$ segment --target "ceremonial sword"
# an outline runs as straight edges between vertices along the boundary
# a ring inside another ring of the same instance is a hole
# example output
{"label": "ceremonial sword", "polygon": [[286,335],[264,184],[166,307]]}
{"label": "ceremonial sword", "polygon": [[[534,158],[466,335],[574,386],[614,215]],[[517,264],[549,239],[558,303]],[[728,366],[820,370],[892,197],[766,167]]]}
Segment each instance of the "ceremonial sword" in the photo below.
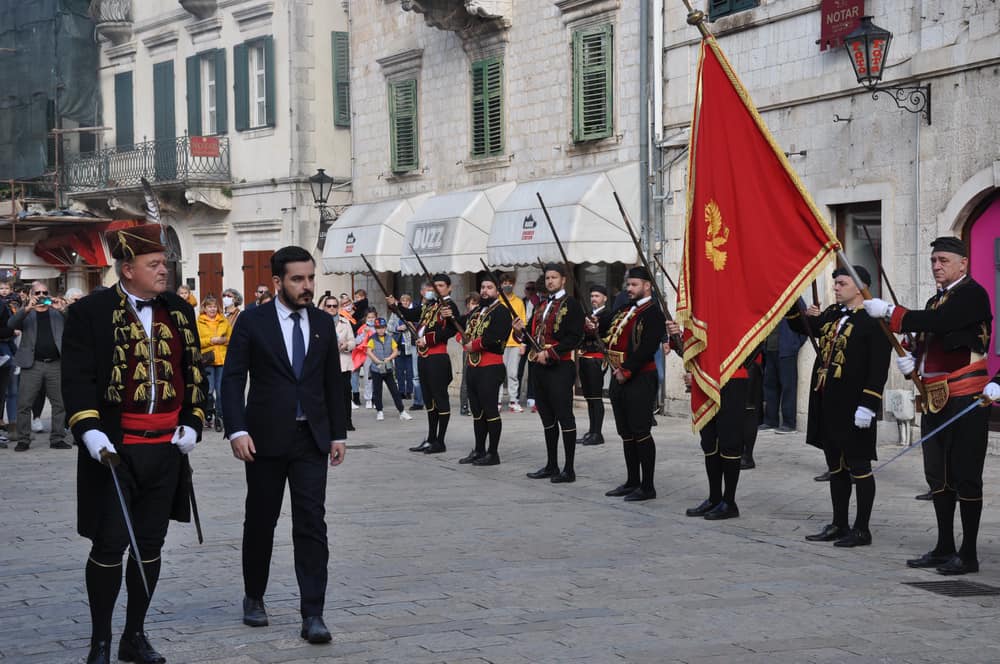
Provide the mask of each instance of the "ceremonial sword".
{"label": "ceremonial sword", "polygon": [[[510,301],[502,289],[498,288],[498,293],[504,304],[511,312],[512,317],[515,316],[514,309]],[[532,346],[536,353],[542,352],[542,348],[539,346],[537,341],[529,334],[525,333],[524,338],[528,339],[530,345]],[[495,271],[490,268],[484,260],[480,256],[480,261],[485,269],[499,285],[499,277]]]}
{"label": "ceremonial sword", "polygon": [[[378,285],[387,301],[390,296],[390,294],[377,275],[373,267],[363,253],[360,256],[366,265],[372,277]],[[413,337],[414,342],[418,336],[418,331],[412,323],[404,317],[398,305],[390,307],[399,317],[407,327]]]}
{"label": "ceremonial sword", "polygon": [[876,473],[905,454],[921,446],[928,440],[942,431],[959,419],[963,417],[978,407],[986,407],[990,402],[985,396],[981,395],[979,397],[962,410],[921,438],[914,444],[906,448],[875,468],[872,472]]}
{"label": "ceremonial sword", "polygon": [[137,542],[132,522],[115,468],[121,462],[118,454],[110,452],[104,447],[100,452],[101,461],[109,468],[118,497],[131,546],[147,597],[152,598]]}

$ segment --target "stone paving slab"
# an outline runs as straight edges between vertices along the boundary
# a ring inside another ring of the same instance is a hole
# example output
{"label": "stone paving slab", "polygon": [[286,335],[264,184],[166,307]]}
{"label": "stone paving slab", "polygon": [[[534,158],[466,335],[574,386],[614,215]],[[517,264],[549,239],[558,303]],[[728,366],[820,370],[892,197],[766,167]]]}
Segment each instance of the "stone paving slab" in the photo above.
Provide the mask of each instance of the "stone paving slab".
{"label": "stone paving slab", "polygon": [[[278,526],[267,603],[272,625],[254,630],[241,624],[240,544],[245,490],[243,470],[219,435],[210,432],[192,456],[206,542],[198,546],[191,524],[172,524],[164,552],[163,574],[146,625],[153,643],[173,662],[240,664],[325,662],[462,664],[563,662],[790,663],[1000,662],[1000,597],[946,598],[902,583],[943,579],[936,574],[905,568],[904,560],[933,546],[933,507],[912,497],[923,490],[919,453],[908,455],[879,475],[871,547],[846,550],[802,540],[829,520],[828,487],[811,479],[823,469],[821,453],[805,445],[802,435],[761,434],[757,448],[758,469],[743,473],[738,497],[742,518],[713,523],[683,515],[706,495],[702,455],[686,420],[660,417],[658,427],[657,500],[634,505],[602,495],[623,479],[623,463],[610,416],[605,424],[608,445],[577,448],[577,483],[561,486],[523,476],[545,462],[537,415],[504,413],[500,467],[473,468],[456,464],[471,446],[471,420],[453,417],[446,454],[430,456],[405,451],[424,434],[425,420],[375,422],[373,411],[354,411],[357,428],[344,466],[331,470],[327,504],[332,548],[326,619],[335,637],[330,645],[312,646],[299,639],[298,593],[293,572],[288,501]],[[90,627],[82,573],[89,543],[75,535],[75,453],[40,446],[22,454],[0,449],[0,524],[6,543],[0,551],[0,661],[20,664],[80,662],[85,655]],[[981,573],[969,579],[1000,587],[1000,519],[995,508],[1000,471],[991,456],[986,469],[986,505],[980,539]],[[900,448],[884,442],[878,452],[885,459]],[[121,601],[114,627],[120,631],[124,612]]]}

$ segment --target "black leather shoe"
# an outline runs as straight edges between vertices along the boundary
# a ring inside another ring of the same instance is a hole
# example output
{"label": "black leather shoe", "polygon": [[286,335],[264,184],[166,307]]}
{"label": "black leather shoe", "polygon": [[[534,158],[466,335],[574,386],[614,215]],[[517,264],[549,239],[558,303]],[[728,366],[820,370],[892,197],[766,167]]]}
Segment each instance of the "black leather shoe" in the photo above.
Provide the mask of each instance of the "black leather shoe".
{"label": "black leather shoe", "polygon": [[434,442],[436,443],[431,443],[422,451],[426,454],[437,454],[446,452],[446,444],[439,442]]}
{"label": "black leather shoe", "polygon": [[915,496],[916,501],[917,500],[929,501],[933,500],[933,492],[929,490],[927,492]]}
{"label": "black leather shoe", "polygon": [[311,616],[303,619],[302,628],[300,634],[302,638],[307,640],[310,644],[320,644],[329,643],[332,637],[321,616]]}
{"label": "black leather shoe", "polygon": [[166,662],[165,658],[153,649],[146,636],[143,632],[137,632],[131,635],[123,635],[120,641],[118,655],[119,661],[132,662],[137,662],[143,664],[162,664]]}
{"label": "black leather shoe", "polygon": [[623,484],[606,492],[604,496],[613,497],[621,497],[626,496],[634,491],[637,487],[634,485]]}
{"label": "black leather shoe", "polygon": [[533,479],[543,479],[552,477],[558,473],[558,468],[554,468],[547,466],[535,471],[526,473],[526,476]]}
{"label": "black leather shoe", "polygon": [[569,471],[564,470],[564,471],[554,475],[550,478],[550,482],[555,483],[571,483],[576,481],[575,472],[571,470]]}
{"label": "black leather shoe", "polygon": [[951,560],[955,553],[939,554],[932,551],[920,556],[914,559],[910,559],[906,561],[907,566],[913,568],[936,568],[944,565]]}
{"label": "black leather shoe", "polygon": [[756,463],[752,457],[743,456],[741,459],[741,464],[740,466],[741,470],[745,470],[752,469],[756,468]]}
{"label": "black leather shoe", "polygon": [[687,517],[702,517],[718,505],[720,503],[714,503],[707,499],[695,507],[687,509],[685,513]]}
{"label": "black leather shoe", "polygon": [[627,502],[635,502],[655,499],[657,496],[655,489],[646,490],[641,487],[636,488],[630,493],[624,496],[623,500]]}
{"label": "black leather shoe", "polygon": [[830,480],[831,473],[828,470],[820,475],[814,477],[814,480],[818,482],[826,482]]}
{"label": "black leather shoe", "polygon": [[415,411],[424,410],[424,405],[422,404],[414,404],[408,409],[411,411]]}
{"label": "black leather shoe", "polygon": [[90,650],[85,664],[110,664],[111,643],[107,641],[99,641],[91,644]]}
{"label": "black leather shoe", "polygon": [[738,508],[735,504],[731,504],[723,500],[704,515],[705,520],[721,520],[725,519],[738,518],[740,515]]}
{"label": "black leather shoe", "polygon": [[55,443],[50,444],[50,449],[72,449],[72,445],[69,444],[64,441],[60,441]]}
{"label": "black leather shoe", "polygon": [[590,432],[587,432],[577,439],[577,443],[582,445],[586,445],[590,443],[587,442],[592,438],[594,434]]}
{"label": "black leather shoe", "polygon": [[834,547],[851,548],[859,546],[867,546],[872,544],[872,537],[871,532],[867,530],[851,529],[848,534],[834,542]]}
{"label": "black leather shoe", "polygon": [[591,446],[596,445],[602,445],[605,441],[601,433],[597,432],[598,433],[588,433],[584,438],[582,442],[583,445]]}
{"label": "black leather shoe", "polygon": [[472,450],[469,454],[458,461],[459,464],[469,464],[473,463],[485,454],[476,450]]}
{"label": "black leather shoe", "polygon": [[245,596],[243,602],[243,623],[252,627],[268,626],[268,618],[264,604],[263,599],[256,599]]}
{"label": "black leather shoe", "polygon": [[356,430],[352,423],[350,422],[348,422],[346,428],[347,431],[354,431]]}
{"label": "black leather shoe", "polygon": [[971,573],[976,573],[980,570],[978,560],[973,560],[969,561],[963,560],[959,555],[954,555],[948,562],[936,568],[937,573],[944,575],[961,575]]}
{"label": "black leather shoe", "polygon": [[499,465],[500,461],[498,453],[487,453],[472,461],[472,465],[477,466],[488,466]]}
{"label": "black leather shoe", "polygon": [[425,440],[416,446],[408,448],[410,452],[422,452],[430,446],[429,441]]}
{"label": "black leather shoe", "polygon": [[840,527],[833,524],[827,524],[821,531],[815,534],[805,536],[805,540],[817,542],[825,542],[836,541],[845,537],[849,534],[850,530],[846,528]]}
{"label": "black leather shoe", "polygon": [[216,417],[215,420],[214,424],[214,428],[215,432],[222,432],[223,430],[223,423],[221,419],[222,418]]}
{"label": "black leather shoe", "polygon": [[20,452],[27,451],[30,447],[30,443],[18,442],[15,448],[15,452]]}

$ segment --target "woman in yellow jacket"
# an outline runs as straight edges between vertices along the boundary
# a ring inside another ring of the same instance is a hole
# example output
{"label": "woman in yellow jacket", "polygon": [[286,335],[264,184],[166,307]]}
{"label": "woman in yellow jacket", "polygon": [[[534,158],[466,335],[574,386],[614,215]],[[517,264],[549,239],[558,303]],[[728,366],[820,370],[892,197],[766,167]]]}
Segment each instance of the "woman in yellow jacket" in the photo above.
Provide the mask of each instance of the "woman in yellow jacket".
{"label": "woman in yellow jacket", "polygon": [[222,420],[223,415],[220,394],[223,369],[227,347],[232,330],[226,317],[219,312],[218,301],[214,296],[207,296],[203,301],[197,323],[200,339],[204,370],[206,374],[210,393],[214,398],[214,425],[215,431],[219,432],[223,431]]}

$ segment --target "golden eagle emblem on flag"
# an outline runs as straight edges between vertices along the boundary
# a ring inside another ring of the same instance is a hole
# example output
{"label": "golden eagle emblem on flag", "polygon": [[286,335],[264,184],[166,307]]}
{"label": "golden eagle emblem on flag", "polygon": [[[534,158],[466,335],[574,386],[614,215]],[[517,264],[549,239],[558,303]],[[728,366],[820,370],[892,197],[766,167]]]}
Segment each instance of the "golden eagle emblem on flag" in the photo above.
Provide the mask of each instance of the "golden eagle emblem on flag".
{"label": "golden eagle emblem on flag", "polygon": [[722,271],[725,267],[727,259],[727,252],[721,249],[728,242],[729,234],[729,228],[724,226],[721,211],[714,200],[709,200],[705,207],[706,234],[708,238],[705,243],[705,251],[706,257],[712,264],[716,271]]}

